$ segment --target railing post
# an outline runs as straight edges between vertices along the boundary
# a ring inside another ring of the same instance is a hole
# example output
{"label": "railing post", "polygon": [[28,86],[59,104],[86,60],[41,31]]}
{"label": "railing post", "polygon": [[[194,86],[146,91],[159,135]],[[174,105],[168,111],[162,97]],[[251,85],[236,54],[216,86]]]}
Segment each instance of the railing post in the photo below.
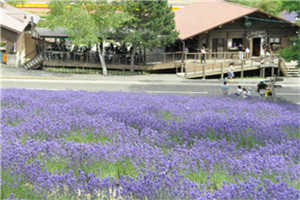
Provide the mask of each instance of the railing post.
{"label": "railing post", "polygon": [[224,60],[221,64],[221,79],[224,79]]}
{"label": "railing post", "polygon": [[202,71],[203,75],[202,73],[203,77],[201,78],[205,79],[205,66],[206,65],[202,64]]}
{"label": "railing post", "polygon": [[274,67],[272,65],[271,72],[271,76],[274,77]]}
{"label": "railing post", "polygon": [[241,78],[244,78],[244,63],[242,59],[241,66]]}
{"label": "railing post", "polygon": [[277,72],[277,76],[281,76],[280,75],[281,61],[279,57],[278,59],[278,63]]}
{"label": "railing post", "polygon": [[260,69],[260,77],[264,78],[265,76],[265,69],[261,64]]}
{"label": "railing post", "polygon": [[166,63],[166,55],[167,54],[163,53],[163,63]]}

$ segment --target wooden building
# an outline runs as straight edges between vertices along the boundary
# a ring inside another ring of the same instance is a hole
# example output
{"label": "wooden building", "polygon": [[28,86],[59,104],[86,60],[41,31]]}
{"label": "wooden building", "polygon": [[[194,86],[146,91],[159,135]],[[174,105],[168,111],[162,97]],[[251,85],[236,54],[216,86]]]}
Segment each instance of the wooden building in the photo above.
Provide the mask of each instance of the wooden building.
{"label": "wooden building", "polygon": [[179,33],[179,38],[190,52],[199,52],[203,45],[210,52],[221,52],[240,51],[238,50],[249,48],[250,52],[250,56],[262,56],[266,54],[266,50],[275,52],[291,44],[290,38],[298,36],[299,26],[281,18],[273,16],[255,8],[248,7],[237,4],[227,2],[220,0],[199,0],[198,2],[185,6],[185,7],[175,11],[176,28]]}
{"label": "wooden building", "polygon": [[32,59],[35,55],[35,42],[32,38],[31,31],[33,25],[37,24],[40,18],[38,16],[22,11],[22,10],[9,5],[6,3],[1,1],[0,4],[0,41],[5,44],[5,48],[7,56],[7,64],[14,66],[20,66],[28,59]]}

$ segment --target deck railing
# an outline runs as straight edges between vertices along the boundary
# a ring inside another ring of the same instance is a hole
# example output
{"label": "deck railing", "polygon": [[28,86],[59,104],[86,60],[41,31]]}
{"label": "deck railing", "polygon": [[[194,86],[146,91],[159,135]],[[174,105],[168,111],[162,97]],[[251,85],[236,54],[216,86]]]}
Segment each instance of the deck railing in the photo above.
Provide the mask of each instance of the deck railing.
{"label": "deck railing", "polygon": [[[165,64],[174,65],[174,68],[178,68],[178,71],[182,71],[185,67],[186,63],[194,62],[198,63],[213,64],[217,65],[221,62],[234,62],[236,63],[244,59],[248,59],[244,52],[242,55],[241,52],[209,52],[205,54],[201,53],[174,52],[167,52],[165,53],[148,54],[145,56],[140,54],[134,55],[134,64],[142,66],[145,65],[163,65]],[[80,52],[58,51],[44,51],[44,60],[57,63],[62,65],[68,62],[73,66],[85,64],[100,64],[99,56],[97,52]],[[130,54],[105,54],[105,61],[107,65],[130,65],[131,61],[131,57]]]}

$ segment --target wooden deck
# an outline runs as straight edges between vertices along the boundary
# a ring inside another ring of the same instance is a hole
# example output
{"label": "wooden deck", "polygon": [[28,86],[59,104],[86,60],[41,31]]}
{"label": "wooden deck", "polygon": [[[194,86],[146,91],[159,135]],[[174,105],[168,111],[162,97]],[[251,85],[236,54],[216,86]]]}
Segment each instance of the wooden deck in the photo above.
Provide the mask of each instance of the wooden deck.
{"label": "wooden deck", "polygon": [[[222,78],[228,71],[228,67],[230,63],[234,63],[234,72],[241,72],[242,77],[245,71],[256,70],[260,70],[261,75],[265,73],[265,68],[271,68],[274,75],[275,69],[279,69],[286,77],[287,71],[283,60],[276,55],[269,56],[264,58],[260,57],[254,57],[241,60],[236,54],[223,52],[206,54],[207,59],[205,63],[200,63],[201,53],[193,53],[175,52],[173,53],[167,53],[156,55],[150,55],[146,60],[148,61],[146,65],[137,63],[134,67],[135,70],[140,71],[150,71],[174,69],[179,76],[186,78],[205,78],[206,76],[221,75]],[[59,56],[44,56],[43,66],[50,67],[72,67],[87,68],[102,69],[98,58],[98,61],[95,56],[85,56],[77,57],[77,60],[68,53],[62,52],[52,52],[52,54],[61,55]],[[128,60],[124,60],[124,56],[116,55],[107,64],[107,68],[111,70],[131,70]]]}
{"label": "wooden deck", "polygon": [[[186,63],[184,70],[184,72],[177,73],[177,75],[186,78],[205,78],[206,76],[221,75],[223,78],[228,71],[228,67],[231,62],[232,61],[224,60],[219,62],[211,63],[207,62],[206,64],[197,63],[193,62],[189,63]],[[233,67],[234,71],[235,72],[241,72],[241,75],[243,78],[244,72],[249,71],[256,70],[260,70],[261,77],[262,76],[264,76],[266,68],[271,68],[272,77],[276,72],[276,70],[280,69],[280,64],[279,66],[278,60],[267,62],[262,63],[254,59],[250,59],[241,61],[235,63]]]}
{"label": "wooden deck", "polygon": [[[88,68],[101,69],[101,67],[100,63],[81,62],[63,61],[58,60],[54,61],[52,60],[50,61],[46,60],[44,61],[43,62],[43,66],[48,67],[63,67],[67,68],[69,67]],[[162,70],[169,69],[175,69],[175,64],[173,63],[155,63],[157,64],[139,65],[135,65],[134,68],[135,70],[148,71]],[[122,70],[129,70],[131,69],[130,65],[122,64],[107,64],[107,68],[109,69]]]}

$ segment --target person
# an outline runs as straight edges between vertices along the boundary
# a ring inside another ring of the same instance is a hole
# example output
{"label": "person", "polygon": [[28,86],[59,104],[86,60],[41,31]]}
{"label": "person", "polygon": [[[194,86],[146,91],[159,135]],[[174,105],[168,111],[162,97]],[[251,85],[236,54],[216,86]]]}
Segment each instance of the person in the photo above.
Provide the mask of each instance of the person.
{"label": "person", "polygon": [[267,97],[268,98],[273,96],[272,90],[272,86],[270,85],[268,85],[265,92],[265,97]]}
{"label": "person", "polygon": [[245,88],[242,88],[241,96],[244,98],[247,98],[251,96],[251,92],[244,87]]}
{"label": "person", "polygon": [[262,97],[265,96],[265,91],[267,87],[267,85],[262,79],[257,86],[257,93],[260,94],[258,95]]}
{"label": "person", "polygon": [[231,82],[234,76],[233,65],[233,63],[230,63],[228,70],[228,77],[230,82]]}
{"label": "person", "polygon": [[206,63],[206,53],[205,46],[203,46],[201,50],[201,63]]}
{"label": "person", "polygon": [[242,44],[240,44],[238,48],[239,50],[239,56],[240,60],[243,60],[244,58],[244,49]]}
{"label": "person", "polygon": [[242,87],[239,85],[237,88],[236,92],[234,94],[237,96],[241,96],[241,95],[243,91]]}
{"label": "person", "polygon": [[246,59],[249,59],[250,57],[250,50],[248,46],[245,51],[246,53]]}
{"label": "person", "polygon": [[229,95],[229,87],[226,80],[225,80],[221,86],[221,89],[223,93],[223,95],[227,95],[225,96]]}

